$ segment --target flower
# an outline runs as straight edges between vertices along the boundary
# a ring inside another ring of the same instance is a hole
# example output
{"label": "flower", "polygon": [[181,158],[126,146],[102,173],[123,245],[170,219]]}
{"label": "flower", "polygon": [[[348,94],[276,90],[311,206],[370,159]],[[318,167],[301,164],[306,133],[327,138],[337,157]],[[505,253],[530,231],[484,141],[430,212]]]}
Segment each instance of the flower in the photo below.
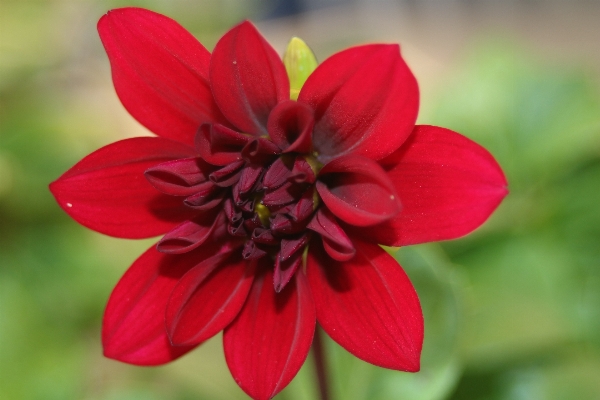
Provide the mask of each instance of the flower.
{"label": "flower", "polygon": [[99,20],[98,29],[111,64],[113,81],[119,98],[130,114],[157,136],[122,139],[87,156],[49,186],[58,203],[74,220],[95,231],[122,238],[164,237],[137,259],[117,284],[107,304],[101,333],[106,357],[137,365],[159,365],[176,359],[222,330],[226,361],[235,380],[254,399],[270,399],[289,383],[307,358],[317,320],[328,335],[355,356],[381,367],[418,372],[423,338],[423,318],[417,294],[400,265],[378,245],[397,246],[462,237],[483,223],[506,195],[506,179],[493,157],[483,148],[452,130],[431,126],[415,126],[419,100],[417,83],[395,45],[374,44],[354,47],[335,54],[317,66],[313,55],[299,39],[293,39],[283,61],[249,21],[241,23],[222,36],[211,55],[193,36],[173,20],[145,9],[127,8],[110,11]]}

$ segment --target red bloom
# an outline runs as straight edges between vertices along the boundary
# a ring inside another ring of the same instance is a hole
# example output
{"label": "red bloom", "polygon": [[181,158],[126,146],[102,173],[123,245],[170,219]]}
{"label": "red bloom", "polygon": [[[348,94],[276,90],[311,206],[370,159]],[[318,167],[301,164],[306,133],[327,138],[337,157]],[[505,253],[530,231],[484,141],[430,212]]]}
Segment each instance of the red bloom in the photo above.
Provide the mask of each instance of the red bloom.
{"label": "red bloom", "polygon": [[396,45],[368,45],[351,48],[329,57],[308,78],[295,101],[290,99],[290,82],[279,56],[249,21],[225,33],[211,54],[174,20],[143,9],[127,8],[108,12],[97,25],[109,58],[117,94],[131,115],[158,136],[124,139],[90,154],[49,186],[61,207],[78,222],[101,233],[124,238],[164,237],[135,261],[114,289],[107,306],[102,330],[105,356],[133,364],[156,365],[176,359],[223,329],[226,361],[237,383],[254,399],[269,399],[285,387],[303,364],[312,341],[316,320],[337,343],[359,358],[382,367],[418,372],[423,336],[423,319],[417,294],[402,268],[378,244],[397,246],[462,237],[483,223],[506,195],[506,181],[498,164],[485,149],[453,131],[431,126],[415,126],[418,107],[418,86]]}

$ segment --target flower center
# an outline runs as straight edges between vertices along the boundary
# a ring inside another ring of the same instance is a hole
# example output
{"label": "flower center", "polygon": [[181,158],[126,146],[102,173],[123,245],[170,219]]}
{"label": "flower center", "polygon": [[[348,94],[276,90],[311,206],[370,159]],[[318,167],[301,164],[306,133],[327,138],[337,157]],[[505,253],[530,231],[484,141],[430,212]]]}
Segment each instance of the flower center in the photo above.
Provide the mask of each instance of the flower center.
{"label": "flower center", "polygon": [[254,210],[262,224],[267,227],[271,226],[270,225],[269,219],[271,215],[270,211],[259,199],[259,201],[255,203],[255,207]]}

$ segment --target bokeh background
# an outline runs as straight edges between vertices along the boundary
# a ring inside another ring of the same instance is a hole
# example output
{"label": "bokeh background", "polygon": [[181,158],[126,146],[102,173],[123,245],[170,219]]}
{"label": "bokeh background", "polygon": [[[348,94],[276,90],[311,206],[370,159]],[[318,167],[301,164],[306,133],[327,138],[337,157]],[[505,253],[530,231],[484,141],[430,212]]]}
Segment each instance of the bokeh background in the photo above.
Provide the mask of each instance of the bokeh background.
{"label": "bokeh background", "polygon": [[[392,250],[416,285],[425,312],[426,332],[421,373],[409,374],[376,368],[352,357],[330,340],[326,344],[334,399],[488,400],[551,399],[600,399],[600,3],[595,1],[359,0],[351,1],[159,0],[0,0],[0,399],[87,400],[245,399],[229,374],[222,353],[220,335],[178,361],[164,367],[146,368],[133,367],[103,358],[99,335],[103,309],[113,286],[132,261],[154,241],[129,241],[106,237],[77,226],[55,203],[46,186],[89,152],[118,139],[148,134],[121,106],[111,85],[109,65],[95,30],[96,20],[110,8],[135,4],[174,17],[210,49],[232,24],[251,18],[280,53],[292,35],[300,36],[311,46],[320,60],[350,45],[369,42],[400,42],[403,54],[420,82],[422,107],[419,122],[447,126],[485,145],[497,158],[508,176],[511,194],[483,227],[464,239]],[[310,356],[304,368],[278,399],[305,400],[317,398]]]}

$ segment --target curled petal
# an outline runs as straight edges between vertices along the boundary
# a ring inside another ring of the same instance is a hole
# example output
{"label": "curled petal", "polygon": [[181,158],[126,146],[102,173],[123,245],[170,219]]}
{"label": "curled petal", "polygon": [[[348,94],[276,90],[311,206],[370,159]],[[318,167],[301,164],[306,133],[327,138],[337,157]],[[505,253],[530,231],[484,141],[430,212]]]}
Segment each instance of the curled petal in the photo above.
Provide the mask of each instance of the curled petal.
{"label": "curled petal", "polygon": [[221,203],[226,195],[226,191],[219,187],[220,186],[213,185],[193,195],[188,197],[184,200],[184,204],[188,207],[198,211],[204,211],[213,209]]}
{"label": "curled petal", "polygon": [[[240,203],[237,203],[240,209],[243,211],[249,212],[253,212],[255,207],[256,202],[256,198],[250,198]],[[254,229],[254,228],[255,227],[251,228]]]}
{"label": "curled petal", "polygon": [[313,108],[315,115],[315,124],[313,136],[313,145],[321,161],[325,162],[345,154],[357,154],[376,160],[380,159],[392,153],[403,143],[410,133],[416,120],[419,102],[419,96],[417,82],[401,56],[397,45],[379,45],[353,47],[336,54],[326,60],[311,74],[301,90],[298,101]]}
{"label": "curled petal", "polygon": [[249,260],[258,259],[267,255],[267,252],[253,241],[248,239],[245,244],[242,253],[242,258]]}
{"label": "curled petal", "polygon": [[245,163],[243,160],[240,160],[225,166],[213,172],[209,175],[209,179],[216,185],[222,187],[227,187],[232,185],[238,181],[241,174],[242,169]]}
{"label": "curled petal", "polygon": [[324,248],[328,255],[334,259],[340,261],[346,261],[350,259],[355,255],[356,251],[352,242],[341,227],[337,223],[335,217],[325,207],[321,207],[306,228],[316,232],[321,236]]}
{"label": "curled petal", "polygon": [[214,234],[216,229],[225,223],[225,217],[223,213],[219,213],[216,217],[213,215],[206,215],[192,220],[186,221],[169,232],[157,243],[157,251],[168,254],[180,254],[188,252],[194,249],[202,244]]}
{"label": "curled petal", "polygon": [[393,246],[401,246],[433,241],[452,239],[468,234],[485,222],[507,194],[507,181],[499,165],[488,151],[469,139],[448,129],[431,126],[417,126],[408,142],[391,156],[381,161],[393,182],[403,206],[402,211],[389,221],[356,233],[367,240]]}
{"label": "curled petal", "polygon": [[223,339],[226,362],[236,382],[253,399],[269,400],[283,389],[297,373],[307,356],[312,340],[316,323],[314,305],[306,278],[300,270],[280,293],[276,293],[272,285],[273,279],[272,266],[262,262],[263,271],[254,281],[246,302],[238,316],[225,330]]}
{"label": "curled petal", "polygon": [[267,134],[267,121],[270,113],[277,103],[289,98],[289,83],[285,69],[277,53],[267,42],[250,22],[246,21],[233,28],[220,39],[213,52],[210,63],[210,81],[214,97],[220,109],[228,120],[243,132],[258,136]]}
{"label": "curled petal", "polygon": [[203,124],[198,131],[195,140],[195,145],[201,157],[212,164],[223,166],[241,160],[241,152],[245,145],[251,140],[250,136],[242,134],[219,124]]}
{"label": "curled petal", "polygon": [[244,225],[244,223],[243,219],[238,220],[238,221],[228,224],[227,229],[228,233],[233,236],[238,237],[246,237],[248,233]]}
{"label": "curled petal", "polygon": [[279,239],[275,238],[271,230],[263,228],[255,228],[252,233],[252,241],[259,243],[271,245],[279,243]]}
{"label": "curled petal", "polygon": [[410,281],[402,269],[393,258],[377,245],[355,241],[357,252],[355,257],[349,261],[339,262],[329,258],[318,241],[312,240],[307,261],[307,276],[314,299],[319,323],[330,337],[355,356],[363,360],[381,367],[404,371],[415,372],[419,370],[424,328],[422,311],[417,295]]}
{"label": "curled petal", "polygon": [[156,137],[141,137],[122,140],[106,146],[88,155],[50,185],[50,189],[60,206],[75,220],[86,227],[111,236],[126,238],[141,238],[150,237],[165,233],[183,221],[193,216],[194,212],[183,206],[180,199],[159,193],[143,176],[144,172],[152,166],[170,160],[192,156],[193,149],[178,142]]}
{"label": "curled petal", "polygon": [[251,286],[255,268],[254,264],[241,259],[239,251],[226,254],[222,253],[205,260],[187,272],[179,281],[171,293],[166,310],[166,325],[169,338],[174,345],[181,346],[186,346],[199,344],[213,336],[223,329],[236,317],[243,305]]}
{"label": "curled petal", "polygon": [[270,138],[281,149],[285,152],[309,153],[312,149],[312,141],[311,137],[314,124],[313,112],[311,108],[304,104],[296,102],[291,100],[287,100],[280,103],[274,108],[269,117],[267,126]]}
{"label": "curled petal", "polygon": [[[252,217],[245,220],[244,223],[245,226],[248,231],[248,232],[252,232],[257,228],[261,228],[264,226],[261,220],[261,218],[256,212]],[[251,211],[254,212],[254,206]]]}
{"label": "curled petal", "polygon": [[98,23],[98,30],[111,64],[113,82],[119,98],[130,114],[151,131],[160,136],[192,144],[197,129],[203,123],[225,121],[213,98],[209,82],[209,73],[210,53],[188,32],[176,22],[171,19],[151,11],[137,8],[123,8],[109,11]]}
{"label": "curled petal", "polygon": [[311,184],[315,182],[316,178],[315,172],[309,162],[303,157],[297,157],[294,162],[294,164],[289,180],[298,183],[307,183]]}
{"label": "curled petal", "polygon": [[280,150],[276,144],[269,140],[261,137],[257,138],[254,138],[246,144],[246,145],[242,150],[241,154],[244,159],[252,163],[266,164],[273,160],[277,154],[279,154]]}
{"label": "curled petal", "polygon": [[352,225],[361,226],[373,225],[389,219],[396,215],[400,210],[400,204],[394,187],[386,173],[377,162],[358,156],[342,156],[325,165],[321,171],[316,186],[319,194],[324,203],[335,216]]}
{"label": "curled petal", "polygon": [[193,157],[165,162],[154,166],[145,171],[145,177],[156,189],[166,194],[174,196],[188,196],[214,185],[208,178],[209,174],[216,168],[197,157]]}
{"label": "curled petal", "polygon": [[153,246],[137,259],[123,276],[112,292],[105,311],[102,330],[102,340],[105,356],[127,363],[139,365],[159,365],[173,360],[191,350],[194,346],[173,346],[169,340],[165,326],[165,310],[171,293],[183,275],[200,261],[207,259],[218,252],[219,248],[199,248],[183,255],[174,256],[157,252]]}

